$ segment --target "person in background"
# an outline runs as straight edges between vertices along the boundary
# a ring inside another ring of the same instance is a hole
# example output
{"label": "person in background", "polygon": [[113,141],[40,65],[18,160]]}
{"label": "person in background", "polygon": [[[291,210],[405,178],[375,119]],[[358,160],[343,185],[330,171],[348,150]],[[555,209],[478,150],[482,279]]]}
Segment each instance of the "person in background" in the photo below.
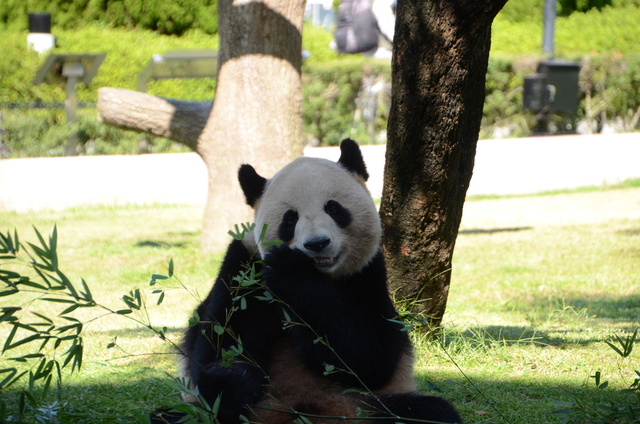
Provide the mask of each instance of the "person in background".
{"label": "person in background", "polygon": [[396,0],[374,0],[373,4],[368,0],[342,0],[338,7],[337,27],[334,33],[335,47],[340,53],[353,54],[360,53],[377,58],[391,58],[395,21],[395,10]]}
{"label": "person in background", "polygon": [[393,48],[393,44],[395,23],[396,0],[374,0],[372,6],[372,11],[376,21],[379,32],[380,31],[378,48],[373,55],[375,57],[391,57],[391,53]]}

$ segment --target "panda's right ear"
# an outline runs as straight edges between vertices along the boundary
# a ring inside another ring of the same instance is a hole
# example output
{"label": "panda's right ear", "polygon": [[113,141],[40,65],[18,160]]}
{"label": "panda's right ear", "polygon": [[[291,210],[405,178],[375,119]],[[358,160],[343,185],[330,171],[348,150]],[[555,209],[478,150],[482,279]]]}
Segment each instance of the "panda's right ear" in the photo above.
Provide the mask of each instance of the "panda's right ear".
{"label": "panda's right ear", "polygon": [[245,196],[246,201],[249,206],[254,207],[258,199],[262,196],[267,180],[259,175],[251,165],[244,164],[239,168],[238,175],[238,179]]}

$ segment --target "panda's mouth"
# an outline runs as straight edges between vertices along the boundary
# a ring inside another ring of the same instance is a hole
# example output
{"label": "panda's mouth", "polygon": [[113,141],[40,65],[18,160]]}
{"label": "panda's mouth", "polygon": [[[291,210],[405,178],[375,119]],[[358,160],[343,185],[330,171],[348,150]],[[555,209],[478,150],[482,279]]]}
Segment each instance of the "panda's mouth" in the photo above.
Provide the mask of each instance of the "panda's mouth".
{"label": "panda's mouth", "polygon": [[320,267],[330,267],[336,264],[338,260],[339,256],[334,256],[336,257],[314,257],[313,260],[316,265]]}

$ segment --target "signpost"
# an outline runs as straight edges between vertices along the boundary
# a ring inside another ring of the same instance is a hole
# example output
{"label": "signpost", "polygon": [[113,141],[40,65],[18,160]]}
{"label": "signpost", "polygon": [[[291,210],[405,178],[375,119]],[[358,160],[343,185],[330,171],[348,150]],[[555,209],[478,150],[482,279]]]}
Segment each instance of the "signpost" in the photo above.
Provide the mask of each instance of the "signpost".
{"label": "signpost", "polygon": [[216,50],[202,49],[204,50],[175,50],[169,51],[163,54],[154,54],[148,64],[139,75],[138,80],[138,91],[145,92],[147,89],[147,84],[149,80],[177,78],[213,78],[216,76],[218,63]]}
{"label": "signpost", "polygon": [[66,149],[66,155],[75,155],[77,146],[77,133],[74,126],[77,121],[76,112],[77,107],[76,84],[80,83],[89,84],[96,74],[106,55],[107,54],[52,54],[47,57],[44,63],[38,71],[33,81],[34,85],[43,83],[56,85],[64,83],[66,92],[65,109],[67,121],[70,130],[69,139]]}

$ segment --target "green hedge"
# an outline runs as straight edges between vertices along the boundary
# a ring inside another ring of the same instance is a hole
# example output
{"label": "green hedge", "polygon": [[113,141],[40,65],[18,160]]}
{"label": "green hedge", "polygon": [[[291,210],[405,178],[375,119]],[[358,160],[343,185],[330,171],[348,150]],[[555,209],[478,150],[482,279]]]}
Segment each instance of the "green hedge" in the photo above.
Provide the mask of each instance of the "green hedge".
{"label": "green hedge", "polygon": [[[347,135],[363,142],[378,142],[384,139],[390,101],[390,68],[388,63],[355,57],[350,60],[342,60],[333,65],[323,64],[306,64],[303,69],[303,112],[305,136],[309,144],[334,145]],[[640,130],[640,55],[591,55],[583,58],[579,87],[581,99],[577,116],[583,130],[598,131],[606,124],[618,131]],[[536,122],[534,114],[523,109],[523,81],[525,76],[536,72],[537,61],[530,59],[491,58],[488,67],[485,102],[481,132],[481,138],[530,135],[534,130]],[[42,156],[62,154],[67,135],[62,110],[5,109],[3,127],[5,131],[3,140],[14,156]],[[80,114],[78,128],[80,141],[85,145],[85,154],[127,154],[143,152],[184,151],[182,147],[164,140],[111,128],[96,122],[94,108],[88,108]],[[378,90],[368,100],[375,99],[373,119],[365,119],[367,106],[363,104],[363,80],[368,87],[377,86]],[[55,87],[59,101],[63,92],[61,88]]]}
{"label": "green hedge", "polygon": [[366,142],[379,142],[384,141],[390,103],[390,66],[388,61],[381,61],[355,56],[347,60],[343,60],[332,63],[308,64],[303,69],[303,117],[305,134],[307,143],[313,145],[338,145],[343,138],[349,137]]}
{"label": "green hedge", "polygon": [[3,0],[0,4],[0,28],[23,30],[28,29],[28,12],[49,12],[52,16],[52,23],[57,27],[63,29],[73,29],[92,23],[96,23],[111,27],[137,28],[155,31],[161,34],[180,35],[190,30],[197,29],[209,34],[216,34],[218,29],[217,0],[111,0],[107,1],[101,0]]}
{"label": "green hedge", "polygon": [[[625,54],[640,53],[640,24],[640,4],[614,8],[608,7],[601,11],[593,9],[585,13],[575,13],[566,17],[558,17],[555,24],[555,56],[569,59],[578,59],[586,55],[595,53],[604,54],[620,53]],[[493,25],[491,56],[541,56],[543,27],[542,10],[534,7],[531,11],[531,17],[522,21],[518,21],[520,12],[511,15],[507,13],[498,15]],[[507,5],[520,3],[512,0]]]}
{"label": "green hedge", "polygon": [[[638,129],[640,62],[637,42],[640,38],[640,8],[633,7],[636,0],[628,0],[625,7],[597,9],[560,18],[556,25],[556,51],[558,57],[584,62],[580,86],[582,99],[578,115],[583,124],[596,129],[614,122],[617,129]],[[307,143],[331,145],[348,136],[377,143],[384,139],[389,102],[390,73],[389,64],[358,56],[338,55],[328,47],[332,39],[331,32],[305,25],[303,39],[304,47],[310,54],[303,67],[304,123]],[[0,32],[3,44],[0,66],[0,100],[3,116],[3,141],[14,156],[60,155],[67,135],[62,109],[29,111],[26,106],[34,102],[59,103],[64,101],[63,86],[42,85],[34,86],[31,81],[44,58],[26,48],[27,31],[6,30]],[[533,114],[522,110],[523,77],[534,72],[540,59],[541,21],[519,21],[523,10],[519,2],[510,2],[494,23],[491,56],[487,77],[487,91],[481,137],[504,135],[519,136],[530,134],[535,123]],[[107,52],[107,58],[89,87],[79,86],[78,99],[93,105],[98,87],[107,86],[136,89],[138,75],[154,54],[176,49],[217,48],[218,39],[200,30],[189,30],[180,37],[163,35],[156,32],[89,25],[76,30],[54,29],[58,47],[54,52]],[[81,113],[78,129],[87,154],[118,153],[175,150],[180,148],[166,141],[105,127],[95,121],[95,109],[90,108]],[[147,89],[152,94],[187,100],[207,101],[215,96],[215,78],[192,80],[168,80],[151,82]],[[379,90],[367,98],[358,98],[363,87],[375,87]],[[542,12],[534,7],[541,0],[521,0],[524,5],[530,4],[532,16]],[[21,107],[8,109],[8,103],[18,103]]]}
{"label": "green hedge", "polygon": [[[90,85],[86,87],[81,83],[78,87],[78,101],[96,101],[97,87],[108,86],[132,89],[136,89],[138,76],[150,60],[153,54],[179,49],[215,49],[218,45],[218,38],[199,31],[190,31],[182,36],[164,36],[148,31],[134,31],[122,29],[110,29],[93,26],[89,26],[78,30],[55,30],[57,47],[51,53],[107,53],[105,60]],[[42,85],[34,86],[31,81],[44,60],[40,55],[27,49],[26,41],[27,31],[8,31],[0,33],[3,43],[2,61],[0,59],[0,102],[58,102],[64,100],[64,90],[62,86]],[[148,91],[153,94],[184,99],[209,100],[214,96],[215,78],[210,79],[188,80],[153,81],[149,84]]]}

